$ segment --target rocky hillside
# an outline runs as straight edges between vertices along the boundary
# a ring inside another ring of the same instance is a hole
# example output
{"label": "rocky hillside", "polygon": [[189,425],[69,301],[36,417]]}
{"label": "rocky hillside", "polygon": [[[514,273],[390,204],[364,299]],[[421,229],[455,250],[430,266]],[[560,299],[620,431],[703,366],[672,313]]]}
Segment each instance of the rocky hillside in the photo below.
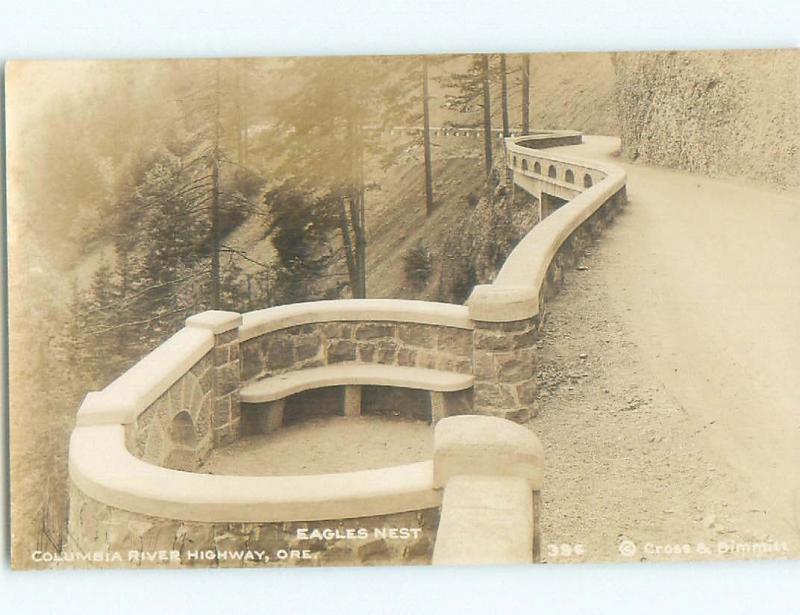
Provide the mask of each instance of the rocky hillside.
{"label": "rocky hillside", "polygon": [[615,96],[620,125],[623,155],[633,160],[719,176],[741,176],[783,187],[800,187],[800,161],[798,150],[800,146],[800,50],[762,50],[741,52],[680,52],[615,54],[613,58],[616,76]]}

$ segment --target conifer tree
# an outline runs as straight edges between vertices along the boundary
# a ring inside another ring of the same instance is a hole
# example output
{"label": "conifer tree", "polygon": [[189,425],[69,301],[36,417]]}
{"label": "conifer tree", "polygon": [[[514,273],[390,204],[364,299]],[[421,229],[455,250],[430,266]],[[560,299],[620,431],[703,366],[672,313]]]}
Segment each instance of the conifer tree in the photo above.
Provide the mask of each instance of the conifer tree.
{"label": "conifer tree", "polygon": [[482,110],[482,124],[484,135],[484,163],[486,178],[490,177],[493,164],[493,150],[491,104],[491,80],[489,54],[476,54],[471,57],[469,67],[465,72],[452,74],[442,79],[443,84],[453,92],[447,95],[445,101],[447,107],[463,113],[469,113],[478,110]]}
{"label": "conifer tree", "polygon": [[284,76],[288,95],[275,106],[277,122],[272,134],[272,150],[280,152],[281,161],[276,171],[285,191],[307,195],[313,204],[335,205],[336,227],[340,239],[352,297],[366,297],[366,259],[367,241],[365,211],[366,194],[374,185],[368,179],[381,165],[388,166],[394,159],[397,144],[382,137],[408,117],[411,102],[416,96],[408,87],[409,72],[398,69],[397,61],[379,57],[347,58],[327,58],[288,59]]}

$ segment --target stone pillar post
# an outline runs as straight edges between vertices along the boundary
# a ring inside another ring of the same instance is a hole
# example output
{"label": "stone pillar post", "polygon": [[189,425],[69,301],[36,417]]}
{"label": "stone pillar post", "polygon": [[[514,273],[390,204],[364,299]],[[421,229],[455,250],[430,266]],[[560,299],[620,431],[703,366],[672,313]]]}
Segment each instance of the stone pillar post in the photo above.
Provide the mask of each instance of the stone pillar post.
{"label": "stone pillar post", "polygon": [[[493,417],[477,416],[457,416],[442,419],[434,429],[433,481],[435,488],[445,488],[432,564],[454,565],[469,564],[508,564],[537,562],[540,558],[540,497],[544,474],[544,449],[538,438],[525,427]],[[469,540],[465,540],[466,527],[469,532]]]}
{"label": "stone pillar post", "polygon": [[535,346],[539,327],[538,298],[533,300],[517,297],[513,289],[489,286],[477,286],[468,302],[470,316],[474,322],[473,341],[474,407],[476,413],[504,418],[518,422],[525,422],[534,414],[536,350]]}
{"label": "stone pillar post", "polygon": [[362,391],[362,387],[359,385],[345,385],[343,393],[343,415],[349,417],[356,417],[361,415]]}
{"label": "stone pillar post", "polygon": [[241,369],[240,365],[238,328],[242,321],[241,314],[234,312],[211,310],[189,317],[186,322],[186,326],[209,329],[214,335],[213,362],[213,393],[212,426],[214,447],[223,446],[236,440],[240,436],[241,420],[239,391]]}
{"label": "stone pillar post", "polygon": [[436,425],[439,421],[447,416],[447,411],[445,393],[440,391],[430,391],[431,409],[431,421],[433,425]]}

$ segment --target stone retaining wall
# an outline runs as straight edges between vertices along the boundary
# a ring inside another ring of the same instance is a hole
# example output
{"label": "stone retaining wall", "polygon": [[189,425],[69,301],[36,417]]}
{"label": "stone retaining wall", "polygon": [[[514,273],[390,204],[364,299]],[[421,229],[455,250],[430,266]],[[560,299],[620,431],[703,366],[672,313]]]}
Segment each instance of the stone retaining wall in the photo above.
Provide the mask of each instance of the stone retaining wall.
{"label": "stone retaining wall", "polygon": [[579,261],[591,244],[613,220],[626,203],[626,190],[622,188],[610,198],[582,225],[574,232],[570,236],[562,245],[548,267],[541,303],[544,307],[544,299],[552,298],[562,283],[564,270],[577,265]]}
{"label": "stone retaining wall", "polygon": [[460,328],[414,323],[401,323],[385,321],[336,321],[298,325],[274,331],[241,342],[243,384],[273,375],[301,369],[348,362],[430,368],[465,373],[472,373],[472,331]]}
{"label": "stone retaining wall", "polygon": [[609,199],[562,244],[549,264],[544,282],[539,292],[539,302],[538,313],[529,318],[495,322],[474,320],[473,342],[474,386],[474,406],[477,413],[500,417],[523,423],[538,413],[533,403],[536,396],[536,342],[546,314],[546,301],[557,292],[562,282],[564,269],[576,266],[591,243],[611,221],[625,202],[625,192],[623,188]]}
{"label": "stone retaining wall", "polygon": [[536,366],[535,345],[539,328],[539,317],[506,322],[486,322],[476,321],[474,332],[474,359],[475,363],[474,404],[479,413],[504,418],[518,422],[524,422],[531,416],[535,394],[535,372]]}
{"label": "stone retaining wall", "polygon": [[[239,401],[240,367],[238,325],[241,321],[239,314],[228,312],[208,312],[215,320],[199,315],[187,321],[187,326],[212,330],[214,347],[174,382],[166,391],[125,425],[126,447],[138,458],[160,466],[179,470],[194,471],[200,466],[213,448],[233,442],[240,434],[240,408]],[[217,323],[221,318],[227,323],[221,326]]]}
{"label": "stone retaining wall", "polygon": [[[143,567],[176,567],[309,566],[397,564],[430,564],[439,520],[439,508],[352,519],[341,519],[328,521],[268,523],[215,523],[183,521],[139,514],[106,505],[87,496],[73,485],[70,494],[70,542],[65,551],[73,553],[107,554],[106,561],[118,553],[121,561],[94,562],[91,566],[126,567],[139,565]],[[136,555],[137,560],[130,561],[130,552],[145,554],[163,553],[164,561],[142,561],[143,555]],[[257,556],[261,552],[270,558],[239,560],[231,554],[248,551]],[[313,530],[325,531],[328,538],[315,537]],[[303,533],[309,538],[299,538],[298,530]]]}
{"label": "stone retaining wall", "polygon": [[214,351],[206,355],[149,407],[139,414],[133,422],[125,426],[126,444],[129,451],[140,459],[163,467],[191,471],[196,469],[213,449],[213,437],[212,420],[214,401]]}

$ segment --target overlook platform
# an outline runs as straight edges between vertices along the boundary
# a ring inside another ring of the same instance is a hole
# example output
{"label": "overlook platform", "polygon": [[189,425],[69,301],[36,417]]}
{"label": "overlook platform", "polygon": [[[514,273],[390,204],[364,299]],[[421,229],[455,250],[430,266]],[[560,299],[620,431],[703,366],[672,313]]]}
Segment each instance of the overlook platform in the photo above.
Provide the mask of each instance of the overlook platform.
{"label": "overlook platform", "polygon": [[[579,132],[553,131],[506,139],[507,161],[516,184],[536,196],[541,208],[547,194],[560,201],[513,250],[492,284],[476,286],[464,307],[424,301],[359,299],[300,303],[247,313],[209,311],[187,318],[187,325],[102,391],[89,393],[79,411],[70,446],[71,535],[81,549],[122,548],[152,533],[172,544],[191,535],[201,548],[216,544],[218,528],[225,527],[225,539],[244,545],[271,535],[270,544],[297,545],[292,533],[296,524],[370,524],[418,527],[413,543],[375,546],[392,562],[427,556],[446,563],[479,563],[485,560],[458,545],[467,525],[489,528],[498,515],[487,498],[476,498],[475,488],[498,494],[514,512],[521,534],[501,532],[489,537],[493,562],[526,562],[538,560],[538,504],[544,471],[541,443],[523,423],[535,414],[537,342],[548,300],[558,288],[562,273],[625,203],[625,172],[615,165],[551,154],[544,148],[582,141]],[[410,399],[435,432],[430,459],[361,470],[273,476],[199,473],[214,452],[227,449],[251,433],[272,434],[287,425],[290,405],[311,391],[343,388],[342,415],[352,419],[369,410],[371,388],[428,393]],[[342,555],[350,564],[363,560],[364,552],[345,542],[318,546],[320,559]],[[94,521],[98,516],[107,520],[101,532]]]}

